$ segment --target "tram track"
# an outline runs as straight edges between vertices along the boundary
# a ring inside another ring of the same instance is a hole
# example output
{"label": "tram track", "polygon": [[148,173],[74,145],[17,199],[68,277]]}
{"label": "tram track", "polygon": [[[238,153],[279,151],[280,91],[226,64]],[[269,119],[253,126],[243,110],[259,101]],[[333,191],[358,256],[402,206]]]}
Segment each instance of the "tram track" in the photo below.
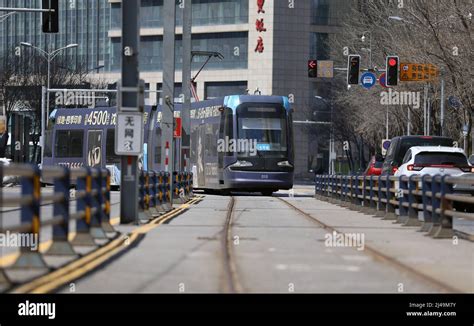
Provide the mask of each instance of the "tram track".
{"label": "tram track", "polygon": [[[387,255],[376,249],[372,246],[365,244],[365,253],[377,261],[382,262],[395,268],[401,272],[403,272],[437,289],[442,292],[449,293],[462,293],[464,292],[441,281],[423,273],[393,257]],[[339,234],[344,234],[344,233],[325,223],[308,213],[286,200],[280,197],[274,197],[276,198],[287,206],[314,223],[315,223],[322,228],[330,232],[335,232]]]}
{"label": "tram track", "polygon": [[235,197],[231,196],[229,203],[227,207],[227,212],[226,219],[223,232],[222,250],[223,254],[224,273],[225,285],[224,292],[231,293],[243,293],[244,291],[238,276],[237,267],[234,251],[234,242],[232,230],[234,214],[234,209],[237,201]]}

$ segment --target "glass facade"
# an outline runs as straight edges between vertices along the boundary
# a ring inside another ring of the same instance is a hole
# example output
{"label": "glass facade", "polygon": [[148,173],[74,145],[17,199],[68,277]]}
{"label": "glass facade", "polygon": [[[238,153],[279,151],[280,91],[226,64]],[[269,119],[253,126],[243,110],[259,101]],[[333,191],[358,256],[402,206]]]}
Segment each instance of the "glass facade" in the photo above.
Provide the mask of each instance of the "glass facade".
{"label": "glass facade", "polygon": [[330,59],[329,36],[327,33],[310,33],[310,57],[315,59],[322,60],[328,60]]}
{"label": "glass facade", "polygon": [[[248,23],[248,0],[192,0],[193,7],[192,10],[193,26],[218,25]],[[163,27],[163,0],[141,0],[141,28],[159,28]],[[112,3],[112,12],[111,29],[121,29],[121,3]],[[176,22],[178,26],[182,26],[182,12],[179,6],[180,1],[176,0]]]}
{"label": "glass facade", "polygon": [[[19,46],[21,42],[27,42],[45,50],[53,50],[74,43],[80,44],[78,48],[63,51],[68,67],[84,67],[91,69],[104,65],[107,71],[120,71],[120,38],[108,36],[109,30],[121,29],[121,3],[111,3],[107,0],[68,0],[60,2],[60,34],[42,34],[41,29],[41,14],[35,13],[19,13],[12,16],[0,23],[0,50],[2,54],[9,53],[14,54],[14,48]],[[218,51],[226,57],[223,61],[211,60],[206,69],[247,69],[248,51],[248,32],[233,32],[231,33],[217,33],[197,34],[193,35],[193,50],[210,51]],[[248,23],[248,0],[193,0],[193,26],[207,25]],[[141,37],[141,50],[140,67],[142,71],[162,71],[162,35]],[[144,28],[162,27],[162,18],[163,0],[141,0],[141,23]],[[41,1],[34,0],[0,0],[0,7],[16,7],[39,8]],[[182,64],[181,50],[182,46],[181,36],[177,35],[176,46],[176,68],[181,70]],[[177,24],[182,22],[182,11],[179,7],[179,0],[176,0],[177,6]],[[205,58],[194,58],[194,68],[199,68]]]}
{"label": "glass facade", "polygon": [[211,99],[230,95],[234,95],[245,94],[247,89],[247,81],[239,81],[235,82],[205,82],[205,99]]}
{"label": "glass facade", "polygon": [[311,13],[311,20],[312,24],[317,25],[340,25],[341,12],[345,11],[347,7],[347,3],[343,0],[311,0],[311,6],[312,4]]}
{"label": "glass facade", "polygon": [[[193,35],[192,46],[193,50],[208,51],[216,51],[222,53],[225,58],[221,61],[216,59],[212,60],[206,65],[206,69],[246,69],[248,60],[248,32],[232,32],[230,33],[215,33],[199,34]],[[163,51],[163,36],[141,36],[140,61],[140,70],[145,72],[156,71],[162,71]],[[120,71],[121,47],[120,38],[112,38],[112,51],[109,70],[114,71]],[[175,61],[176,69],[182,69],[182,41],[181,36],[177,36],[176,43],[176,56]],[[193,68],[199,69],[206,59],[201,57],[195,57],[193,63]],[[234,50],[238,47],[238,51]]]}
{"label": "glass facade", "polygon": [[[92,69],[108,61],[110,48],[110,41],[108,34],[110,27],[110,5],[108,0],[91,0],[85,1],[75,0],[59,1],[60,9],[60,32],[56,34],[43,34],[41,30],[41,13],[17,13],[0,23],[0,51],[3,56],[14,51],[14,48],[19,46],[21,42],[27,42],[46,51],[54,50],[72,43],[80,44],[78,48],[64,51],[69,66],[73,68],[79,65],[88,69]],[[0,0],[0,7],[40,8],[41,1],[33,0]]]}

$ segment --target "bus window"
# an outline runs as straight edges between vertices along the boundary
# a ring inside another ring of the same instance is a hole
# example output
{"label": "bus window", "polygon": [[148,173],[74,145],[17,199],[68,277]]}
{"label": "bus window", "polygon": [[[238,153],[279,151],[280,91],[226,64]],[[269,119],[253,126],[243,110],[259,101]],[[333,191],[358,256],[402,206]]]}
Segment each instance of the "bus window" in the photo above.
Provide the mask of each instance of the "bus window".
{"label": "bus window", "polygon": [[79,158],[83,157],[83,150],[84,130],[60,130],[56,132],[55,157],[60,158]]}
{"label": "bus window", "polygon": [[155,147],[154,160],[155,164],[161,164],[161,128],[155,128]]}
{"label": "bus window", "polygon": [[106,164],[109,164],[120,163],[120,157],[115,154],[115,129],[108,129],[107,131],[106,144]]}
{"label": "bus window", "polygon": [[44,151],[44,157],[51,158],[52,156],[52,131],[50,130],[45,130],[45,136],[44,134],[45,139],[44,142],[45,146]]}

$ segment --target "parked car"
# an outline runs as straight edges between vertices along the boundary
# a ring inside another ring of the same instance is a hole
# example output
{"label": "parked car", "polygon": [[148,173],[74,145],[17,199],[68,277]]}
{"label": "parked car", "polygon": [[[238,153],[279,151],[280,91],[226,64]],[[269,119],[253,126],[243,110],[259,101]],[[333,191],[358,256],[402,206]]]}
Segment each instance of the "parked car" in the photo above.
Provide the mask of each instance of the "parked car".
{"label": "parked car", "polygon": [[370,176],[375,175],[373,176],[378,176],[382,174],[382,169],[384,161],[383,156],[379,154],[372,157],[366,170],[365,173],[366,176]]}
{"label": "parked car", "polygon": [[[462,178],[462,180],[472,180],[472,183],[453,184],[453,193],[468,196],[474,196],[474,167],[468,161],[467,157],[462,149],[451,147],[424,147],[413,147],[409,149],[404,158],[402,164],[395,174],[395,176],[399,176],[404,175],[408,176],[415,175],[449,175]],[[467,203],[455,202],[454,207],[457,211],[466,212],[474,212],[474,205]],[[398,181],[395,186],[398,187]]]}
{"label": "parked car", "polygon": [[409,149],[404,158],[401,165],[396,172],[394,176],[399,176],[404,175],[408,176],[415,175],[446,175],[459,176],[472,173],[474,168],[470,165],[464,151],[460,148],[436,146],[417,146]]}
{"label": "parked car", "polygon": [[384,174],[393,175],[398,169],[402,163],[403,159],[410,148],[416,146],[439,146],[452,147],[454,143],[453,139],[445,137],[417,136],[404,136],[402,137],[397,137],[393,139],[389,148],[383,165],[382,172]]}
{"label": "parked car", "polygon": [[474,155],[471,155],[469,159],[469,163],[474,166]]}

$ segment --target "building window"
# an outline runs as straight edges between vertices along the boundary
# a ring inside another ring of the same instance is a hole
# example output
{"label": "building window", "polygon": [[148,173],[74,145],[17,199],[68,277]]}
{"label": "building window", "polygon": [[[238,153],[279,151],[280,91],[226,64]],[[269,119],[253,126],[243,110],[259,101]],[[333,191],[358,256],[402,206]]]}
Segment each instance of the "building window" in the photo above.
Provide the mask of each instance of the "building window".
{"label": "building window", "polygon": [[247,89],[247,81],[239,81],[235,82],[205,82],[205,99],[210,99],[227,96],[232,95],[238,95],[245,94]]}
{"label": "building window", "polygon": [[310,36],[310,57],[315,59],[322,60],[330,60],[329,46],[328,44],[329,38],[328,34],[324,33],[311,33]]}
{"label": "building window", "polygon": [[339,18],[347,8],[347,3],[343,0],[312,0],[311,4],[312,6],[311,10],[312,24],[317,25],[340,25]]}

